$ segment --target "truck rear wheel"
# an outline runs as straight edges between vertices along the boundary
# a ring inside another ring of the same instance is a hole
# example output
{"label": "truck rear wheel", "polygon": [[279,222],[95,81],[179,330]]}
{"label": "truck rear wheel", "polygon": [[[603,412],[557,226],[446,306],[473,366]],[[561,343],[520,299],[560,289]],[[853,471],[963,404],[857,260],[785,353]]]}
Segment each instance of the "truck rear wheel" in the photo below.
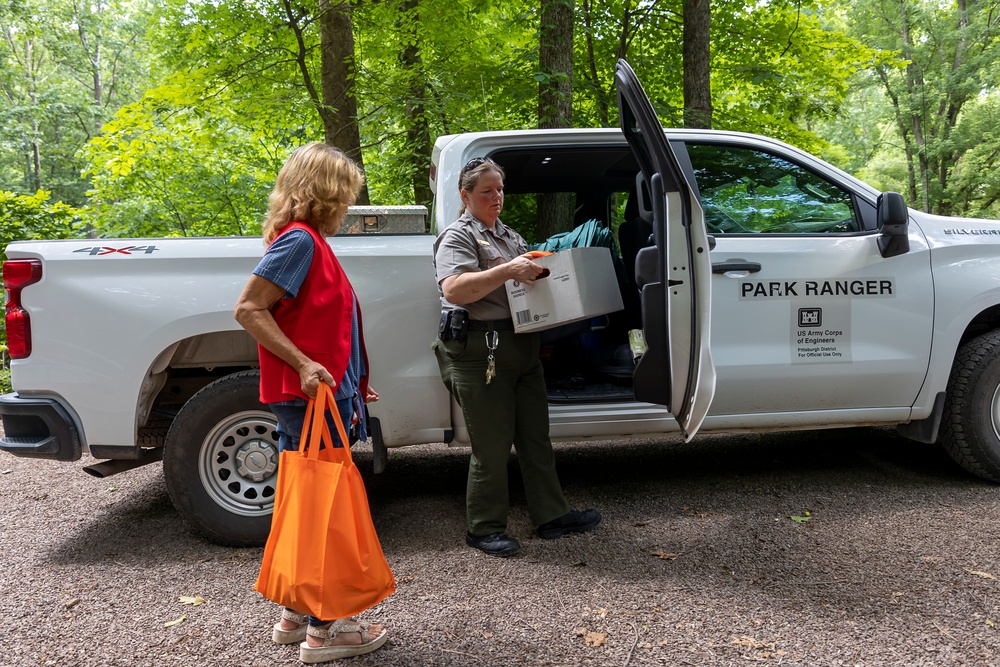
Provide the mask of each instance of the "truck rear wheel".
{"label": "truck rear wheel", "polygon": [[950,378],[939,440],[952,458],[965,469],[975,475],[994,482],[1000,482],[1000,331],[992,331],[966,342],[958,350]]}
{"label": "truck rear wheel", "polygon": [[174,420],[166,436],[163,460],[165,481],[171,500],[183,518],[196,530],[212,542],[226,546],[246,547],[264,545],[269,532],[275,488],[278,459],[276,420],[272,412],[259,401],[259,372],[243,371],[219,379],[204,387],[187,401]]}

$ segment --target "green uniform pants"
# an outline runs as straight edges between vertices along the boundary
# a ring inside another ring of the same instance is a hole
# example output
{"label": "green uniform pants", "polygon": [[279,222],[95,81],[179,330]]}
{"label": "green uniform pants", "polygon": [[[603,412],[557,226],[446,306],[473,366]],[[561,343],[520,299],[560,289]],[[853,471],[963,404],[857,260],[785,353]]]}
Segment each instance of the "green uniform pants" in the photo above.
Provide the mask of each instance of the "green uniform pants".
{"label": "green uniform pants", "polygon": [[433,346],[444,383],[460,404],[471,439],[471,454],[467,486],[467,524],[469,533],[479,536],[506,531],[509,502],[507,465],[512,443],[516,451],[523,480],[530,519],[537,526],[566,514],[569,510],[556,471],[554,454],[549,435],[548,405],[537,334],[516,334],[512,331],[497,331],[498,344],[494,352],[496,376],[486,384],[487,351],[486,332],[469,330],[467,341],[434,341]]}

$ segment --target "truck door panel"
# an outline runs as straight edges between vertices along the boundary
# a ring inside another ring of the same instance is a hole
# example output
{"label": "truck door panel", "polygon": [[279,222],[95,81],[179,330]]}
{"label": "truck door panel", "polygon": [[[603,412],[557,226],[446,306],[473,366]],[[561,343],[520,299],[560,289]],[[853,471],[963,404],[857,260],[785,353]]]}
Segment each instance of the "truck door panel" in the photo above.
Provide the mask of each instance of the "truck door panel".
{"label": "truck door panel", "polygon": [[650,103],[633,71],[624,60],[620,60],[615,74],[622,130],[635,156],[651,194],[654,246],[639,250],[637,275],[643,312],[643,328],[648,350],[640,359],[633,375],[633,387],[636,399],[666,405],[688,440],[698,431],[711,403],[715,387],[715,374],[708,342],[710,329],[711,273],[707,238],[700,204],[682,174],[680,166]]}
{"label": "truck door panel", "polygon": [[798,164],[752,147],[720,144],[690,144],[686,145],[706,217],[706,226],[716,239],[713,259],[713,325],[711,343],[720,382],[711,414],[720,415],[911,406],[920,389],[929,363],[933,313],[927,306],[933,289],[927,246],[919,231],[910,231],[910,252],[887,259],[880,256],[876,232],[868,231],[855,195]]}

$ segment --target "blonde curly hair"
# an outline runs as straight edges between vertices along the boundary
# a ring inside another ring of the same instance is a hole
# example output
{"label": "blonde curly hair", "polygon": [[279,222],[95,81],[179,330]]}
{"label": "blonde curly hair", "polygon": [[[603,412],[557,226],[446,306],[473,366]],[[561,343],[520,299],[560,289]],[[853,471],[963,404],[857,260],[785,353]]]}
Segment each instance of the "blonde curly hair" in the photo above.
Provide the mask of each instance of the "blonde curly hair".
{"label": "blonde curly hair", "polygon": [[311,225],[326,237],[336,235],[344,221],[348,206],[353,204],[364,182],[364,176],[359,166],[342,151],[325,143],[314,142],[299,147],[293,151],[278,174],[273,191],[270,195],[267,215],[263,224],[264,243],[269,244],[290,222],[299,221]]}

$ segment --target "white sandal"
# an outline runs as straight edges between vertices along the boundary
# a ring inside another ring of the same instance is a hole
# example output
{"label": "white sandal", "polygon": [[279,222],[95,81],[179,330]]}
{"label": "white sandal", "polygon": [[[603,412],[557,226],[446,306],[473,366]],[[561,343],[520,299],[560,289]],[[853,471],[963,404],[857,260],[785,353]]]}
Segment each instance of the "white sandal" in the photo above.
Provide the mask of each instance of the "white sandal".
{"label": "white sandal", "polygon": [[281,627],[280,621],[274,625],[273,629],[272,638],[274,642],[284,645],[296,643],[304,641],[307,633],[308,616],[304,614],[300,614],[289,609],[285,608],[282,612],[281,618],[296,623],[298,627],[291,630],[286,630]]}
{"label": "white sandal", "polygon": [[[308,626],[307,634],[324,640],[324,644],[319,647],[311,647],[305,641],[300,644],[300,661],[307,663],[318,663],[361,655],[371,652],[383,645],[387,639],[387,631],[384,627],[379,634],[373,636],[370,631],[370,623],[351,619],[340,619],[325,627]],[[339,633],[360,633],[362,644],[332,644]]]}

